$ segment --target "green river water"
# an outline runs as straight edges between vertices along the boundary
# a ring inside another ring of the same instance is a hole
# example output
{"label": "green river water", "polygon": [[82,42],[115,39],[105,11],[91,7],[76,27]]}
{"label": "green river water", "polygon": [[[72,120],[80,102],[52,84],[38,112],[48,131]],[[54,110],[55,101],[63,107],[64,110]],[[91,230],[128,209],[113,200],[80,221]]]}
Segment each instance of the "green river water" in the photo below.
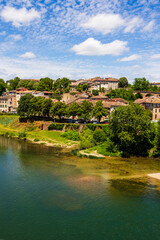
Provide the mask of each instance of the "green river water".
{"label": "green river water", "polygon": [[4,137],[0,137],[0,240],[123,240],[156,240],[160,239],[160,181],[148,177],[147,173],[160,172],[160,160],[155,160],[144,158],[137,158],[125,159],[115,158],[100,159],[78,158],[65,153],[60,149],[49,148],[42,145],[26,143]]}

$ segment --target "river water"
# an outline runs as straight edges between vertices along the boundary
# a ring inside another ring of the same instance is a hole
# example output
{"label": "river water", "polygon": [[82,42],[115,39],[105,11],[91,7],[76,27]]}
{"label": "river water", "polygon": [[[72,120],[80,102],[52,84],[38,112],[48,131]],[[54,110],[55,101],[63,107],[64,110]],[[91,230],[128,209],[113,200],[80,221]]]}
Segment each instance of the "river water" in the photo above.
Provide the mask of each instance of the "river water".
{"label": "river water", "polygon": [[160,184],[158,180],[151,179],[147,177],[147,173],[160,171],[160,163],[158,160],[146,159],[101,159],[97,160],[93,159],[78,158],[65,153],[59,149],[50,148],[40,145],[21,142],[3,137],[0,137],[0,239],[7,240],[123,240],[143,240],[160,239]]}

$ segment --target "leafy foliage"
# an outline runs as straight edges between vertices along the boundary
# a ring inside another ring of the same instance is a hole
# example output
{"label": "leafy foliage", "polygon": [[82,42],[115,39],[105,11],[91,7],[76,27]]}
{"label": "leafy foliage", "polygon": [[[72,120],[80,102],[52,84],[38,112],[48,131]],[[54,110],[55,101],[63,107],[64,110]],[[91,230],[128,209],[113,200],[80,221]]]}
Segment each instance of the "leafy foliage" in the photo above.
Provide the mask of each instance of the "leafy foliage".
{"label": "leafy foliage", "polygon": [[127,101],[131,101],[132,102],[136,100],[137,99],[135,95],[134,94],[133,90],[131,89],[128,90],[124,89],[114,89],[116,90],[111,90],[110,93],[106,94],[108,95],[105,95],[111,98],[121,98]]}
{"label": "leafy foliage", "polygon": [[149,112],[147,111],[142,107],[136,104],[134,104],[124,107],[119,107],[115,109],[116,110],[112,112],[110,121],[111,133],[111,139],[114,143],[114,144],[118,146],[119,150],[122,151],[124,156],[133,155],[141,156],[145,156],[148,155],[148,150],[152,148],[153,144],[154,134],[154,129],[152,123],[151,125],[151,120]]}
{"label": "leafy foliage", "polygon": [[75,116],[77,116],[79,114],[79,110],[80,108],[77,102],[72,102],[74,103],[71,103],[67,109],[67,113],[70,117],[71,115],[74,120]]}
{"label": "leafy foliage", "polygon": [[81,104],[79,114],[79,116],[86,120],[90,118],[93,107],[93,104],[90,102],[86,100],[84,100]]}
{"label": "leafy foliage", "polygon": [[82,131],[82,133],[80,135],[80,149],[84,149],[92,147],[96,144],[95,143],[93,136],[93,133],[90,129],[86,128],[85,127]]}
{"label": "leafy foliage", "polygon": [[49,125],[48,130],[62,130],[64,126],[64,124],[62,123],[57,123],[55,124],[53,123]]}
{"label": "leafy foliage", "polygon": [[74,130],[70,131],[68,131],[60,135],[70,140],[77,141],[79,141],[80,137],[78,132]]}
{"label": "leafy foliage", "polygon": [[98,143],[104,142],[106,139],[106,135],[103,130],[100,130],[96,129],[93,134],[93,136],[94,140]]}
{"label": "leafy foliage", "polygon": [[97,90],[93,89],[92,92],[92,93],[94,96],[98,96],[99,94],[99,90]]}
{"label": "leafy foliage", "polygon": [[67,105],[65,103],[61,102],[57,102],[55,103],[54,103],[50,110],[50,113],[52,117],[58,116],[60,120],[61,118],[63,118],[61,117],[66,115],[66,111]]}
{"label": "leafy foliage", "polygon": [[107,116],[108,112],[104,107],[102,101],[100,101],[100,100],[96,102],[96,104],[93,109],[93,116],[98,119],[99,123],[100,122],[102,117],[105,116]]}
{"label": "leafy foliage", "polygon": [[1,97],[2,93],[6,91],[6,84],[3,79],[0,79],[0,95]]}
{"label": "leafy foliage", "polygon": [[119,88],[123,88],[128,87],[128,81],[126,77],[122,77],[119,79],[118,86]]}

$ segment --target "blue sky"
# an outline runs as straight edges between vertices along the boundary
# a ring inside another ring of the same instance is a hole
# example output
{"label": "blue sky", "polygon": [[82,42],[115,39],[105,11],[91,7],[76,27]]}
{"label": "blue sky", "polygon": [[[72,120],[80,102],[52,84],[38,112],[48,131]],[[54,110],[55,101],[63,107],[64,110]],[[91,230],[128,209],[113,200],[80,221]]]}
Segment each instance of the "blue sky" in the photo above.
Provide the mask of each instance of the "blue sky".
{"label": "blue sky", "polygon": [[16,76],[23,78],[39,78],[48,76],[54,79],[65,76],[71,79],[89,78],[97,76],[104,77],[118,77],[126,76],[131,83],[135,77],[145,77],[152,82],[156,81],[160,81],[160,0],[140,0],[136,1],[118,0],[39,0],[0,0],[0,78],[10,79]]}

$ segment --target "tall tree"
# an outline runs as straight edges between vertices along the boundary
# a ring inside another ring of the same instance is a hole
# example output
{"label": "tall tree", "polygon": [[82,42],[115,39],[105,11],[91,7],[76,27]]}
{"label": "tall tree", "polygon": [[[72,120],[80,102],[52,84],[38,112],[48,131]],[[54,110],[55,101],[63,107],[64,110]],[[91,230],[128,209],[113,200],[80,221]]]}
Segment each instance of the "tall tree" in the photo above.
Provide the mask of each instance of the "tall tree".
{"label": "tall tree", "polygon": [[128,81],[126,77],[122,77],[119,79],[118,86],[119,88],[123,88],[128,87]]}
{"label": "tall tree", "polygon": [[31,99],[34,98],[33,95],[29,94],[25,94],[27,95],[22,96],[19,101],[19,106],[18,104],[17,112],[21,117],[25,117],[25,116],[29,117],[31,114],[31,107],[30,109],[31,103]]}
{"label": "tall tree", "polygon": [[100,101],[100,100],[96,102],[96,104],[93,109],[93,116],[97,118],[100,123],[102,117],[105,116],[107,116],[108,112],[104,107],[102,101]]}
{"label": "tall tree", "polygon": [[50,99],[46,99],[43,101],[42,108],[42,112],[43,116],[48,116],[48,118],[50,114],[50,110],[53,105],[53,103],[51,99],[49,98]]}
{"label": "tall tree", "polygon": [[47,77],[45,78],[41,78],[39,84],[37,88],[38,91],[51,91],[53,86],[53,80]]}
{"label": "tall tree", "polygon": [[125,107],[119,107],[117,108],[111,113],[110,122],[112,140],[114,144],[118,146],[119,150],[123,152],[124,156],[132,155],[139,156],[144,156],[148,155],[148,150],[152,148],[153,144],[153,140],[155,135],[154,132],[154,128],[152,124],[151,123],[151,116],[149,111],[144,109],[143,107],[136,104],[132,104]]}
{"label": "tall tree", "polygon": [[20,78],[19,77],[15,77],[15,78],[10,80],[9,82],[9,86],[7,88],[10,90],[16,90],[19,82],[20,80]]}
{"label": "tall tree", "polygon": [[145,90],[148,90],[150,86],[150,84],[148,80],[145,79],[147,78],[135,78],[133,85],[133,89],[136,90],[143,90],[141,91]]}
{"label": "tall tree", "polygon": [[81,104],[80,109],[79,116],[85,120],[90,119],[93,107],[93,104],[90,102],[86,100],[84,100]]}
{"label": "tall tree", "polygon": [[1,97],[2,93],[6,91],[6,84],[3,79],[0,79],[0,95]]}
{"label": "tall tree", "polygon": [[79,114],[79,108],[80,108],[77,102],[72,102],[74,103],[71,103],[67,109],[67,112],[70,117],[71,115],[74,120],[75,117],[76,116]]}
{"label": "tall tree", "polygon": [[65,116],[66,112],[67,105],[64,103],[59,101],[55,103],[54,103],[50,110],[50,113],[52,117],[58,116],[60,120],[62,117],[63,116]]}

